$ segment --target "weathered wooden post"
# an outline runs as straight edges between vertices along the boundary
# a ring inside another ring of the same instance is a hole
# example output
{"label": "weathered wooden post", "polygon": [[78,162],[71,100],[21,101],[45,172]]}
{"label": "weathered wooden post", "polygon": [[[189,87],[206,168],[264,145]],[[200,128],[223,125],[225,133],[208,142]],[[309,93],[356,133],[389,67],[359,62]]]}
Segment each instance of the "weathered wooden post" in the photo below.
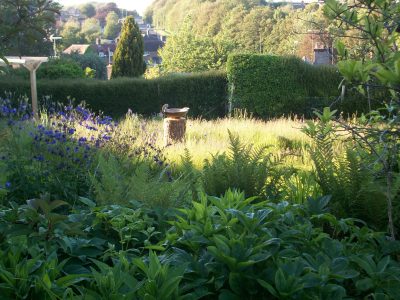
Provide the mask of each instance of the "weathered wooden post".
{"label": "weathered wooden post", "polygon": [[164,116],[164,144],[165,146],[184,141],[186,129],[186,116],[189,110],[187,107],[183,108],[168,108],[168,104],[165,104],[162,108],[162,112]]}
{"label": "weathered wooden post", "polygon": [[107,74],[107,80],[110,80],[111,79],[112,69],[112,65],[110,64],[108,64],[106,68]]}

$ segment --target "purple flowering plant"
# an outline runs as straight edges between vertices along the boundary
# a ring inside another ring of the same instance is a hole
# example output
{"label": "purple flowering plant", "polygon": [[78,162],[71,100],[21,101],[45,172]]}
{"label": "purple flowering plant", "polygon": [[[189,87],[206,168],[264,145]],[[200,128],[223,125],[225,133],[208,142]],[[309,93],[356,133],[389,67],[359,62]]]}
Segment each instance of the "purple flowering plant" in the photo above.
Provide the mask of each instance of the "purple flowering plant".
{"label": "purple flowering plant", "polygon": [[128,158],[128,163],[132,163],[137,157],[151,164],[151,169],[156,173],[162,171],[168,181],[172,181],[172,175],[161,151],[150,141],[140,144],[135,144],[137,139],[134,134],[121,130],[113,119],[100,113],[96,114],[91,111],[83,104],[75,105],[72,100],[67,105],[55,104],[51,101],[42,111],[40,121],[34,121],[26,98],[15,99],[10,98],[0,98],[0,122],[8,133],[4,143],[0,148],[0,167],[7,176],[6,180],[11,183],[7,192],[7,199],[14,201],[26,200],[47,193],[51,194],[55,198],[73,201],[79,196],[86,196],[90,191],[90,185],[89,174],[96,174],[97,156],[101,151]]}
{"label": "purple flowering plant", "polygon": [[14,101],[9,98],[0,98],[1,121],[7,125],[7,133],[6,142],[0,151],[2,159],[2,165],[11,184],[8,195],[11,200],[26,199],[45,193],[50,193],[59,198],[64,199],[74,198],[88,190],[87,172],[93,167],[93,163],[97,150],[110,141],[112,133],[115,129],[115,124],[110,117],[94,114],[82,105],[74,107],[71,102],[68,106],[54,105],[47,109],[46,113],[42,113],[40,122],[34,122],[30,113],[30,107],[25,98]]}

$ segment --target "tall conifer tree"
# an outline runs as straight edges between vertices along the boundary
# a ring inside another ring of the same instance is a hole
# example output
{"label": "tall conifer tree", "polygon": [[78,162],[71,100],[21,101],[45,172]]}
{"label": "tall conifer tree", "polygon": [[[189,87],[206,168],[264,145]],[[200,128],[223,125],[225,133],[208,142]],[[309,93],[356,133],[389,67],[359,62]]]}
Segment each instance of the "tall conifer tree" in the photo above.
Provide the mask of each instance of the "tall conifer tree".
{"label": "tall conifer tree", "polygon": [[111,77],[113,78],[125,76],[126,77],[137,77],[142,75],[145,70],[143,58],[144,50],[144,44],[142,35],[138,26],[132,16],[128,16],[125,21],[122,28],[119,42],[115,51],[113,61],[112,73]]}

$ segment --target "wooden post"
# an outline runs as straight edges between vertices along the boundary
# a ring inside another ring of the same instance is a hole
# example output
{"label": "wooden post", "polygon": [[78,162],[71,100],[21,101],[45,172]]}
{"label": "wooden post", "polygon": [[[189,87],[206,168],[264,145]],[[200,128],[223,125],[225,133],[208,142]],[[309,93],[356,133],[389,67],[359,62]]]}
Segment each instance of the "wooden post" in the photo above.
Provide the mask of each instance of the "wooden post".
{"label": "wooden post", "polygon": [[38,120],[38,108],[37,95],[36,76],[36,70],[34,69],[30,70],[30,78],[31,88],[32,106],[33,114],[35,119]]}
{"label": "wooden post", "polygon": [[112,66],[110,63],[109,66],[108,64],[106,68],[107,72],[107,80],[110,80],[111,78],[112,70]]}
{"label": "wooden post", "polygon": [[31,61],[33,62],[28,62],[23,65],[29,70],[30,74],[31,93],[32,101],[32,106],[33,114],[35,119],[38,120],[39,116],[38,115],[38,106],[37,93],[36,74],[36,70],[38,69],[42,62],[40,61]]}
{"label": "wooden post", "polygon": [[165,118],[164,121],[164,144],[165,146],[173,144],[179,142],[183,142],[185,137],[186,125],[186,118]]}

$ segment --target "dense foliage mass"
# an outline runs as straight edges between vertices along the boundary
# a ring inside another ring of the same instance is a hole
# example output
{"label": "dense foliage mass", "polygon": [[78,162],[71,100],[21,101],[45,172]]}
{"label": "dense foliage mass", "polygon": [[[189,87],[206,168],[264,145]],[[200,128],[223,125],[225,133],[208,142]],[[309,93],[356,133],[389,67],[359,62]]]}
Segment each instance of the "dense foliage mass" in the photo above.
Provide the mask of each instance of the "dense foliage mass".
{"label": "dense foliage mass", "polygon": [[[214,71],[183,76],[169,76],[158,78],[153,80],[120,78],[108,81],[92,80],[38,80],[38,91],[39,99],[44,99],[50,97],[53,101],[66,102],[68,97],[83,100],[93,109],[97,111],[101,110],[110,115],[117,117],[123,116],[128,109],[140,114],[150,115],[160,112],[161,106],[167,103],[172,106],[179,107],[190,107],[190,115],[195,116],[203,116],[207,118],[225,116],[227,101],[227,83],[226,74]],[[0,81],[0,92],[13,92],[18,95],[30,95],[29,81],[19,79],[11,80],[5,79]]]}
{"label": "dense foliage mass", "polygon": [[[191,168],[190,156],[184,158],[184,171],[174,171],[150,140],[142,144],[135,133],[142,129],[128,129],[122,124],[137,117],[129,114],[119,125],[106,116],[96,115],[82,106],[49,106],[39,125],[31,120],[26,102],[15,103],[10,99],[1,99],[1,147],[0,234],[0,288],[3,299],[43,298],[48,299],[113,299],[119,298],[142,299],[276,299],[289,298],[334,299],[374,297],[395,298],[399,292],[400,267],[396,257],[400,250],[398,242],[388,240],[383,233],[374,232],[362,222],[353,218],[339,219],[330,213],[329,197],[310,198],[301,205],[278,200],[265,184],[280,172],[276,165],[257,159],[264,154],[265,148],[252,151],[231,134],[231,154],[208,161],[203,174]],[[229,190],[220,197],[205,196],[204,191],[214,174],[229,178],[220,188],[235,187],[246,190],[246,194]],[[245,176],[246,168],[250,174],[255,170],[259,176],[252,179]],[[261,173],[266,166],[270,173]],[[234,170],[239,173],[235,182]],[[248,197],[258,193],[261,197]]]}
{"label": "dense foliage mass", "polygon": [[[320,109],[335,102],[334,106],[346,113],[364,112],[368,109],[368,102],[349,90],[338,102],[338,86],[341,80],[341,76],[336,68],[332,66],[312,66],[294,57],[284,57],[261,55],[237,54],[229,57],[227,65],[227,71],[230,90],[230,100],[233,107],[242,108],[261,117],[273,117],[288,114],[304,115],[311,118],[313,109]],[[376,99],[372,104],[377,107]]]}
{"label": "dense foliage mass", "polygon": [[[43,64],[40,67],[37,71],[37,80],[46,79],[73,79],[87,77],[101,79],[106,79],[106,67],[103,60],[96,54],[90,52],[83,55],[75,53],[71,54],[64,54],[59,58],[54,58]],[[11,66],[4,67],[0,79],[5,80],[8,78],[12,78],[16,80],[29,79],[29,72],[25,67],[15,68]],[[94,76],[86,76],[87,70],[91,70]]]}
{"label": "dense foliage mass", "polygon": [[[384,197],[386,201],[387,223],[391,239],[395,239],[397,234],[396,223],[396,208],[399,195],[399,187],[397,183],[399,178],[399,152],[400,120],[399,116],[400,104],[400,59],[398,50],[400,38],[399,32],[400,4],[389,0],[376,1],[360,0],[352,2],[339,2],[335,0],[328,0],[324,8],[326,15],[331,19],[339,21],[344,28],[353,30],[358,39],[366,39],[367,59],[356,60],[351,56],[352,51],[347,48],[341,41],[337,41],[337,48],[342,60],[337,64],[344,78],[342,89],[347,85],[354,88],[367,98],[370,104],[372,91],[385,91],[380,98],[383,108],[376,110],[371,110],[369,114],[363,115],[353,123],[346,123],[341,120],[337,120],[339,127],[352,137],[353,142],[360,146],[372,159],[372,163],[362,166],[376,178],[381,178],[381,189],[385,189]],[[330,124],[322,136],[322,139],[331,133],[332,126]],[[361,161],[365,159],[362,154],[358,154]],[[324,117],[325,122],[330,118]]]}
{"label": "dense foliage mass", "polygon": [[46,56],[52,54],[51,47],[51,42],[49,39],[50,34],[54,33],[55,29],[55,23],[56,17],[60,10],[60,5],[56,2],[52,0],[21,0],[17,1],[0,1],[0,54],[4,54],[26,56]]}
{"label": "dense foliage mass", "polygon": [[[215,1],[190,1],[186,0],[168,1],[154,1],[146,13],[148,21],[152,22],[155,27],[167,31],[169,35],[165,46],[160,52],[163,59],[164,72],[190,72],[200,68],[216,69],[225,65],[228,54],[233,53],[250,53],[284,55],[295,55],[310,61],[314,61],[314,47],[328,49],[332,47],[333,36],[338,30],[335,22],[331,22],[324,16],[322,8],[317,4],[305,4],[301,7],[295,7],[290,4],[278,3],[269,3],[265,1],[240,0],[230,1],[221,0]],[[197,61],[189,54],[194,52],[193,47],[199,53],[210,53],[206,59]],[[174,52],[178,56],[184,58],[177,63],[177,58],[169,54]],[[344,32],[340,32],[340,36],[347,36]],[[352,39],[348,38],[348,43],[352,44]]]}

